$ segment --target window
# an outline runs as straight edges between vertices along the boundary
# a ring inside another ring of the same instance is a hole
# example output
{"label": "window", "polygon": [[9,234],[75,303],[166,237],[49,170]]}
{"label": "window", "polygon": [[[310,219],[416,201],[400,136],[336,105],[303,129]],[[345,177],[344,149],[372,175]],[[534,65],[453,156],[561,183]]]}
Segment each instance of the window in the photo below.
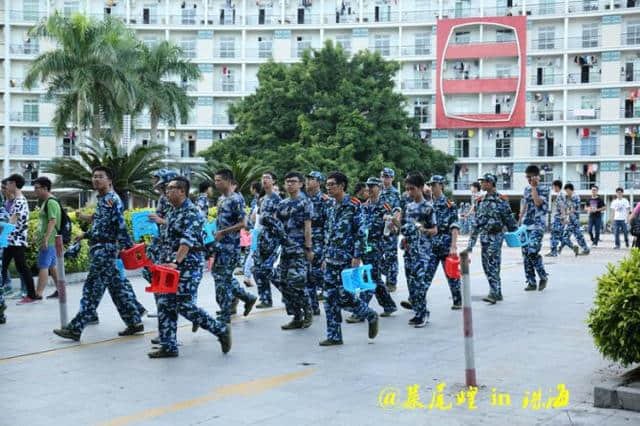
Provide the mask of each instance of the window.
{"label": "window", "polygon": [[469,44],[471,41],[471,33],[467,31],[464,31],[460,32],[455,32],[454,40],[455,44]]}
{"label": "window", "polygon": [[414,73],[415,85],[412,89],[429,89],[430,83],[431,72],[429,63],[420,63],[414,65]]}
{"label": "window", "polygon": [[196,40],[194,39],[183,39],[180,41],[180,45],[183,50],[183,54],[185,58],[190,58],[192,59],[196,57]]}
{"label": "window", "polygon": [[186,4],[183,1],[182,6],[182,10],[181,17],[182,25],[195,25],[196,21],[196,11],[195,4]]}
{"label": "window", "polygon": [[73,14],[74,13],[80,12],[80,1],[78,0],[65,0],[63,8],[63,12],[64,16],[69,16]]}
{"label": "window", "polygon": [[147,37],[143,37],[142,42],[147,48],[151,49],[157,45],[158,44],[158,40],[155,37],[151,36],[145,36]]}
{"label": "window", "polygon": [[515,41],[515,37],[513,31],[509,29],[500,29],[496,30],[496,42],[501,43],[507,42],[511,42]]}
{"label": "window", "polygon": [[417,33],[415,36],[415,55],[430,55],[431,45],[431,34],[426,32],[422,33]]}
{"label": "window", "polygon": [[627,25],[626,40],[626,45],[635,45],[640,44],[640,21],[632,21]]}
{"label": "window", "polygon": [[495,157],[511,157],[512,138],[512,134],[511,130],[505,130],[503,131],[497,131],[495,143]]}
{"label": "window", "polygon": [[596,47],[598,46],[599,38],[599,23],[589,23],[587,24],[583,24],[582,31],[582,48]]}
{"label": "window", "polygon": [[262,39],[262,37],[258,37],[258,57],[261,58],[271,58],[272,56],[272,40],[270,39]]}
{"label": "window", "polygon": [[23,104],[23,118],[25,122],[39,122],[39,107],[38,100],[25,100]]}
{"label": "window", "polygon": [[640,187],[640,172],[635,171],[631,171],[627,169],[624,173],[624,177],[625,187],[629,189],[639,189]]}
{"label": "window", "polygon": [[305,50],[311,48],[311,41],[299,35],[296,39],[296,57],[300,58]]}
{"label": "window", "polygon": [[65,137],[62,142],[62,156],[75,156],[77,155],[77,151],[76,147],[75,140],[71,138]]}
{"label": "window", "polygon": [[640,138],[631,136],[626,134],[624,145],[624,155],[640,155]]}
{"label": "window", "polygon": [[414,102],[414,117],[418,118],[419,123],[430,123],[430,105],[428,101],[420,99],[416,99]]}
{"label": "window", "polygon": [[466,158],[471,157],[470,147],[471,143],[469,131],[466,130],[462,131],[456,131],[454,138],[454,145],[452,155],[453,155],[459,158]]}
{"label": "window", "polygon": [[390,35],[375,35],[375,51],[380,53],[383,56],[390,56]]}
{"label": "window", "polygon": [[538,28],[538,44],[537,48],[542,50],[543,49],[555,49],[555,26],[546,26]]}
{"label": "window", "polygon": [[33,129],[23,132],[22,147],[22,155],[39,155],[39,130]]}
{"label": "window", "polygon": [[510,64],[496,64],[496,78],[509,78],[513,77],[512,69],[512,65]]}
{"label": "window", "polygon": [[39,4],[39,0],[23,0],[23,14],[22,18],[26,21],[37,21],[40,17]]}
{"label": "window", "polygon": [[220,41],[220,58],[235,58],[235,38],[231,37],[223,37]]}
{"label": "window", "polygon": [[234,70],[225,67],[224,69],[223,67],[222,87],[222,91],[227,92],[231,92],[235,91],[235,74]]}
{"label": "window", "polygon": [[592,136],[588,137],[584,137],[580,139],[580,155],[585,156],[594,156],[598,155],[597,138]]}
{"label": "window", "polygon": [[349,56],[351,55],[351,37],[347,35],[337,35],[336,38],[336,45],[341,45],[344,52]]}
{"label": "window", "polygon": [[583,4],[582,7],[583,11],[591,11],[598,10],[598,0],[583,0]]}
{"label": "window", "polygon": [[546,15],[553,14],[555,13],[556,3],[557,0],[540,0],[539,7],[539,14],[542,15]]}

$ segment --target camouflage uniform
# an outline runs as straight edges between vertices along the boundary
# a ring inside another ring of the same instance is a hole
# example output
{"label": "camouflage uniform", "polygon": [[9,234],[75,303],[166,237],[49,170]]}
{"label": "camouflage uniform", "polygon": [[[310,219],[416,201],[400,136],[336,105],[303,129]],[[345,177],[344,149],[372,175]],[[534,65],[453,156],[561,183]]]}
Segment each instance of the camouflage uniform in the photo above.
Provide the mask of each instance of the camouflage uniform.
{"label": "camouflage uniform", "polygon": [[[263,228],[259,234],[257,249],[254,254],[254,267],[253,274],[258,288],[259,296],[261,303],[272,306],[271,283],[274,277],[274,273],[273,266],[278,256],[279,243],[277,238],[273,235],[271,231]],[[278,205],[281,200],[279,195],[273,193],[263,197],[259,210],[259,214],[261,219],[267,216],[274,216]]]}
{"label": "camouflage uniform", "polygon": [[[0,231],[3,223],[8,223],[9,219],[9,215],[7,211],[4,207],[4,199],[0,194]],[[0,324],[5,324],[6,320],[4,313],[6,306],[4,299],[4,293],[2,288],[0,286]],[[0,270],[2,266],[3,248],[0,248]]]}
{"label": "camouflage uniform", "polygon": [[435,212],[431,204],[424,199],[419,203],[412,201],[405,206],[402,222],[402,232],[404,236],[403,242],[405,271],[409,293],[409,300],[415,312],[415,318],[421,320],[429,317],[426,300],[426,294],[431,284],[431,279],[428,274],[429,259],[433,258],[433,238],[423,231],[419,231],[417,224],[421,225],[426,229],[432,228],[437,225]]}
{"label": "camouflage uniform", "polygon": [[478,204],[482,197],[478,195],[473,195],[472,193],[471,198],[471,211],[468,217],[469,226],[471,235],[470,235],[468,247],[472,250],[476,243],[477,239],[477,234],[473,235],[472,231],[476,224]]}
{"label": "camouflage uniform", "polygon": [[89,250],[90,262],[89,272],[83,287],[83,293],[80,303],[80,310],[65,328],[79,334],[95,315],[97,307],[104,294],[105,288],[109,289],[110,294],[122,319],[128,326],[132,327],[141,324],[140,313],[135,296],[130,289],[124,286],[117,273],[116,258],[121,248],[130,248],[133,244],[127,230],[123,214],[123,205],[118,195],[111,191],[99,197],[94,217],[91,230],[85,233],[85,237],[89,240],[90,252]]}
{"label": "camouflage uniform", "polygon": [[200,194],[197,198],[195,204],[198,210],[203,217],[206,224],[208,221],[209,200],[206,194]]}
{"label": "camouflage uniform", "polygon": [[[383,254],[381,267],[382,273],[386,279],[387,286],[395,288],[397,283],[398,267],[398,259],[397,255],[398,251],[398,233],[392,233],[383,237],[384,246],[383,247]],[[384,203],[387,203],[392,209],[401,208],[401,200],[399,191],[395,187],[391,186],[388,188],[383,188],[379,199]]]}
{"label": "camouflage uniform", "polygon": [[370,322],[377,321],[377,314],[362,301],[353,294],[344,290],[340,273],[345,269],[351,268],[351,263],[354,258],[362,258],[366,242],[366,234],[359,200],[351,198],[346,194],[341,203],[335,203],[328,213],[328,220],[324,251],[324,256],[326,267],[324,276],[325,294],[324,306],[327,318],[327,340],[332,341],[342,341],[341,324],[342,320],[341,309],[345,309],[360,318],[367,318]]}
{"label": "camouflage uniform", "polygon": [[191,200],[186,199],[181,206],[172,208],[166,216],[167,222],[162,234],[162,250],[161,255],[163,263],[174,263],[179,246],[184,245],[189,247],[189,252],[177,268],[180,273],[178,292],[174,294],[158,294],[157,300],[158,310],[159,336],[162,347],[166,352],[177,353],[178,349],[176,336],[178,313],[195,324],[217,336],[227,332],[227,326],[224,322],[214,319],[205,311],[195,305],[194,298],[201,280],[204,261],[203,253],[204,249],[202,230],[205,222],[200,212]]}
{"label": "camouflage uniform", "polygon": [[543,260],[540,254],[544,232],[546,215],[548,211],[548,204],[549,188],[538,184],[537,190],[542,202],[540,207],[536,206],[533,199],[531,186],[527,186],[524,191],[524,195],[525,215],[523,219],[523,224],[527,226],[529,241],[527,245],[522,247],[522,251],[524,264],[524,270],[527,283],[531,286],[536,286],[536,270],[540,280],[547,280],[548,276],[544,268]]}
{"label": "camouflage uniform", "polygon": [[[233,277],[233,271],[240,257],[240,236],[239,231],[232,234],[224,235],[221,240],[213,244],[213,254],[215,258],[211,271],[215,282],[216,300],[221,309],[219,319],[224,322],[229,322],[231,314],[233,302],[235,298],[242,300],[245,304],[254,302],[256,297],[245,291]],[[218,204],[217,215],[217,231],[219,232],[244,220],[245,214],[245,203],[243,197],[237,193],[232,193],[228,196],[221,197]]]}
{"label": "camouflage uniform", "polygon": [[[501,252],[504,235],[503,230],[505,226],[509,231],[513,231],[517,229],[517,224],[507,201],[499,193],[486,193],[480,200],[477,205],[475,223],[472,230],[472,237],[480,236],[482,265],[485,274],[489,283],[490,289],[489,295],[496,300],[502,300],[500,272],[501,264]],[[467,249],[470,252],[471,240]]]}
{"label": "camouflage uniform", "polygon": [[560,250],[565,246],[567,246],[573,250],[574,245],[571,241],[571,235],[574,235],[579,246],[585,253],[589,253],[589,249],[584,238],[579,219],[580,203],[580,197],[574,193],[571,198],[567,200],[568,222],[567,226],[566,226],[562,235],[562,242]]}
{"label": "camouflage uniform", "polygon": [[[362,209],[367,230],[367,238],[366,249],[362,259],[364,264],[370,264],[372,267],[372,279],[376,283],[375,294],[377,301],[387,314],[391,313],[397,310],[396,305],[381,278],[381,261],[383,253],[383,233],[385,225],[384,215],[391,215],[391,206],[379,200],[373,203],[370,198],[362,207]],[[368,304],[373,296],[374,290],[368,290],[360,292],[360,297],[364,302]]]}
{"label": "camouflage uniform", "polygon": [[560,192],[556,198],[554,213],[551,229],[551,250],[549,255],[553,256],[557,256],[558,252],[558,246],[563,238],[565,225],[564,224],[565,216],[564,216],[568,206],[566,196]]}
{"label": "camouflage uniform", "polygon": [[319,305],[317,296],[317,292],[323,290],[323,272],[322,268],[323,258],[323,252],[328,212],[331,207],[331,201],[327,195],[318,192],[316,195],[308,197],[313,206],[312,219],[312,241],[314,258],[310,265],[307,283],[306,292],[311,304],[312,309],[317,312]]}
{"label": "camouflage uniform", "polygon": [[312,221],[313,206],[308,197],[301,192],[297,198],[288,197],[279,203],[276,210],[276,217],[283,225],[285,235],[282,244],[282,252],[274,281],[274,285],[281,291],[288,315],[294,315],[294,321],[302,320],[304,316],[311,316],[310,300],[305,292],[309,267],[304,251],[305,243],[304,235],[305,221]]}
{"label": "camouflage uniform", "polygon": [[[426,280],[429,286],[432,281],[438,268],[438,264],[442,264],[443,270],[446,259],[450,252],[452,237],[451,233],[453,229],[459,229],[457,208],[455,204],[442,195],[433,201],[433,208],[435,213],[438,230],[437,234],[432,239],[432,254],[429,258],[427,269],[427,275]],[[454,306],[461,305],[461,301],[460,279],[447,278],[448,283],[450,290]]]}

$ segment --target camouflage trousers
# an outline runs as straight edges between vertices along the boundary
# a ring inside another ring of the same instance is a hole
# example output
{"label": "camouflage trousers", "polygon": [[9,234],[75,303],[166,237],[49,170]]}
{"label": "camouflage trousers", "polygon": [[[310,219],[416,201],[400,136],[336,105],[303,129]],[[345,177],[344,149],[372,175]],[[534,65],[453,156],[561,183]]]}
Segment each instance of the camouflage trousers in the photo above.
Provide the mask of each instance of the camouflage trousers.
{"label": "camouflage trousers", "polygon": [[260,301],[265,304],[272,304],[271,284],[275,277],[274,270],[274,265],[278,256],[278,251],[276,248],[275,250],[265,253],[259,250],[254,253],[254,258],[253,275],[258,291]]}
{"label": "camouflage trousers", "polygon": [[428,318],[430,314],[427,308],[427,293],[432,281],[427,279],[428,265],[429,267],[428,258],[433,256],[428,257],[422,256],[414,256],[406,252],[404,258],[405,272],[409,294],[409,300],[415,313],[415,317],[421,319]]}
{"label": "camouflage trousers", "polygon": [[360,292],[360,298],[368,305],[374,294],[379,305],[388,313],[396,311],[397,307],[381,277],[381,252],[377,250],[373,250],[363,255],[362,260],[364,264],[370,264],[372,267],[372,279],[376,284],[375,290],[368,290]]}
{"label": "camouflage trousers", "polygon": [[589,249],[587,245],[582,231],[581,226],[578,222],[574,221],[570,221],[565,228],[562,237],[562,243],[560,247],[560,251],[565,246],[570,247],[568,248],[573,249],[574,245],[571,240],[571,235],[575,236],[577,242],[580,248],[585,251],[588,251]]}
{"label": "camouflage trousers", "polygon": [[255,297],[242,288],[238,280],[233,277],[233,272],[236,266],[239,255],[238,250],[221,250],[216,253],[214,262],[211,271],[215,284],[216,301],[220,308],[221,313],[218,317],[219,320],[225,323],[229,322],[232,312],[233,301],[237,298],[245,302],[251,300]]}
{"label": "camouflage trousers", "polygon": [[381,268],[381,272],[385,277],[388,284],[394,287],[397,283],[398,267],[398,235],[392,234],[387,237],[383,237],[383,248]]}
{"label": "camouflage trousers", "polygon": [[548,276],[545,270],[542,257],[540,254],[541,247],[542,245],[543,233],[542,229],[537,228],[528,230],[529,243],[521,249],[523,257],[525,277],[527,284],[536,285],[536,271],[540,280],[546,280]]}
{"label": "camouflage trousers", "polygon": [[322,255],[322,247],[318,248],[314,245],[314,260],[310,263],[307,283],[305,290],[306,294],[312,309],[315,310],[319,309],[319,305],[317,293],[323,290],[324,273],[322,269],[323,256]]}
{"label": "camouflage trousers", "polygon": [[275,278],[273,284],[282,294],[283,299],[288,315],[292,315],[296,321],[303,318],[305,310],[310,309],[310,301],[306,292],[309,263],[303,253],[283,253],[281,255]]}
{"label": "camouflage trousers", "polygon": [[554,219],[551,228],[551,236],[550,240],[551,250],[550,249],[551,254],[556,255],[558,252],[558,246],[561,242],[563,238],[565,227],[561,219]]}
{"label": "camouflage trousers", "polygon": [[482,266],[490,287],[490,294],[493,296],[502,296],[501,289],[501,280],[500,276],[501,264],[501,253],[504,234],[502,233],[496,233],[494,234],[485,234],[480,236],[481,244],[481,252]]}
{"label": "camouflage trousers", "polygon": [[[443,270],[444,270],[446,258],[449,254],[450,248],[449,244],[433,244],[431,256],[428,257],[426,277],[427,288],[430,286],[437,271],[438,265],[442,265]],[[460,285],[460,279],[454,279],[446,277],[452,297],[453,304],[457,305],[462,303],[462,299]],[[450,239],[444,239],[445,243],[450,241]]]}

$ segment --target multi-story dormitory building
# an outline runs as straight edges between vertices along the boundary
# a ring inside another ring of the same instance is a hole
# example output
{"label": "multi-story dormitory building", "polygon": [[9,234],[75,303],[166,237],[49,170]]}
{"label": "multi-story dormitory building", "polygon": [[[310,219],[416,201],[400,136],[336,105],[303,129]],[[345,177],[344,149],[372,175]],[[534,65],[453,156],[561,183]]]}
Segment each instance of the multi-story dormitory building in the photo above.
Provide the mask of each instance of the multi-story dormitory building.
{"label": "multi-story dormitory building", "polygon": [[[74,155],[76,151],[71,138],[56,138],[49,122],[54,106],[45,100],[42,88],[27,92],[21,85],[30,63],[41,52],[51,47],[47,41],[30,38],[26,33],[35,22],[56,10],[71,13],[78,11],[100,18],[108,14],[122,18],[149,45],[168,38],[183,47],[187,57],[198,64],[205,77],[186,88],[198,101],[188,121],[173,129],[161,128],[159,138],[167,144],[170,160],[186,170],[202,160],[195,154],[216,140],[224,139],[234,126],[226,114],[228,105],[251,93],[257,87],[257,69],[269,59],[294,63],[304,49],[321,47],[326,38],[341,44],[348,53],[367,48],[401,63],[396,88],[407,96],[409,113],[419,118],[423,138],[432,145],[459,158],[450,177],[455,196],[467,195],[469,184],[486,171],[498,174],[500,191],[516,197],[523,193],[525,165],[532,163],[542,166],[546,183],[556,178],[572,182],[583,196],[595,182],[609,196],[618,185],[640,193],[640,15],[640,0],[197,0],[4,0],[0,56],[4,62],[0,83],[3,99],[1,115],[3,172],[37,172],[40,165],[52,157]],[[141,115],[135,122],[134,143],[145,143],[149,138],[149,118]]]}

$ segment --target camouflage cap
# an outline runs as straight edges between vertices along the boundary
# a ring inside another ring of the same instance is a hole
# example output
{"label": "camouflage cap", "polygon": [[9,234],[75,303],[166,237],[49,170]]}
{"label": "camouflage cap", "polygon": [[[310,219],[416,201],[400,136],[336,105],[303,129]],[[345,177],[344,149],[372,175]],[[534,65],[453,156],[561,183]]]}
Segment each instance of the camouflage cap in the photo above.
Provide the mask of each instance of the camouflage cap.
{"label": "camouflage cap", "polygon": [[490,182],[495,185],[497,182],[497,176],[491,173],[485,173],[485,174],[477,180],[482,181],[486,181]]}
{"label": "camouflage cap", "polygon": [[373,185],[382,186],[382,182],[379,178],[373,177],[369,177],[366,182],[366,185]]}
{"label": "camouflage cap", "polygon": [[443,184],[443,186],[446,182],[446,180],[443,176],[439,175],[433,175],[430,179],[428,183],[431,184],[436,183]]}
{"label": "camouflage cap", "polygon": [[326,178],[324,174],[318,171],[312,171],[305,176],[308,178],[312,178],[320,182],[325,182],[326,180]]}
{"label": "camouflage cap", "polygon": [[395,173],[393,169],[391,168],[383,168],[382,172],[381,173],[383,176],[388,177],[394,178],[395,177]]}

